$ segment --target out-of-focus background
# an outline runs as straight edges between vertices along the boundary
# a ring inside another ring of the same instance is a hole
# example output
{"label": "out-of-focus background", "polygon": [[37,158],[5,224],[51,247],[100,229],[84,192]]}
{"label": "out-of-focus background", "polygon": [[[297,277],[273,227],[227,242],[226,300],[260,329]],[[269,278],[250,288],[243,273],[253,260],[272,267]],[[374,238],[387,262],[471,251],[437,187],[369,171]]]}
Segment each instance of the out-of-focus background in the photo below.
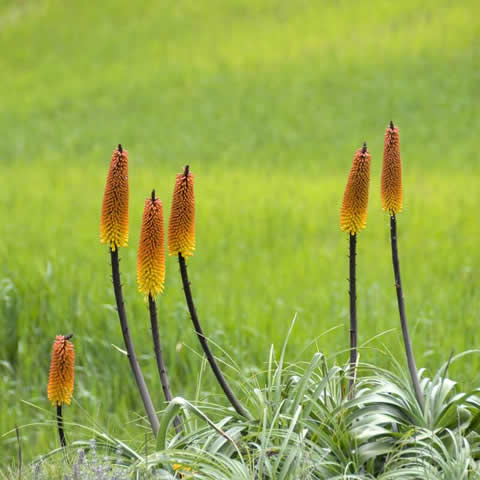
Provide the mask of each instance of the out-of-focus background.
{"label": "out-of-focus background", "polygon": [[[144,413],[125,357],[111,345],[124,347],[114,307],[107,247],[99,243],[99,212],[111,151],[120,141],[130,153],[130,243],[120,254],[124,291],[134,341],[156,405],[164,408],[151,345],[147,307],[135,284],[136,253],[144,198],[155,188],[168,214],[175,175],[187,162],[196,176],[197,251],[188,264],[199,314],[218,356],[239,369],[245,378],[263,369],[271,344],[280,345],[295,314],[298,318],[290,341],[289,360],[307,359],[316,348],[343,363],[348,345],[347,236],[339,230],[339,207],[354,151],[366,140],[373,157],[368,228],[359,235],[358,270],[358,311],[362,360],[384,366],[390,362],[389,351],[404,362],[390,259],[388,218],[380,208],[379,184],[384,130],[391,119],[399,126],[404,168],[404,211],[399,217],[400,250],[407,307],[418,365],[436,369],[452,352],[480,347],[479,159],[480,7],[476,1],[414,1],[212,0],[64,2],[53,0],[2,1],[0,7],[0,465],[17,450],[12,427],[39,424],[20,429],[25,457],[31,459],[57,446],[56,429],[41,424],[55,416],[45,396],[51,346],[56,334],[73,332],[77,363],[74,402],[65,412],[66,421],[99,426],[123,439],[138,434],[138,417]],[[175,258],[168,258],[166,289],[158,302],[161,334],[174,393],[194,398],[201,357],[186,310]],[[456,365],[452,375],[469,385],[478,384],[480,360],[474,355]],[[219,393],[208,370],[203,376],[202,400]],[[236,386],[237,372],[225,366]]]}

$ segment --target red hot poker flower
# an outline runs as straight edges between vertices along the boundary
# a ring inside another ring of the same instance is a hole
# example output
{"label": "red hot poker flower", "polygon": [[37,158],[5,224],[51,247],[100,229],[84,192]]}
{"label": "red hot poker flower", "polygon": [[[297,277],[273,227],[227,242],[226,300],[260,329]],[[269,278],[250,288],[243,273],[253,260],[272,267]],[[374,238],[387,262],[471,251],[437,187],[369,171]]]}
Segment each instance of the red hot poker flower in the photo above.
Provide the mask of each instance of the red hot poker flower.
{"label": "red hot poker flower", "polygon": [[154,190],[151,198],[146,198],[145,203],[141,231],[137,263],[137,280],[139,291],[148,296],[150,294],[154,297],[163,291],[164,287],[165,273],[165,261],[163,207],[162,203],[157,197],[156,199]]}
{"label": "red hot poker flower", "polygon": [[128,171],[128,152],[120,146],[113,152],[106,182],[102,206],[100,232],[100,238],[102,243],[108,243],[113,251],[120,247],[126,246],[128,242],[128,212],[129,194]]}
{"label": "red hot poker flower", "polygon": [[357,233],[366,226],[369,191],[370,171],[370,162],[371,156],[367,149],[366,143],[362,148],[357,150],[355,154],[345,190],[341,208],[340,221],[341,230],[348,232],[353,235]]}
{"label": "red hot poker flower", "polygon": [[48,386],[48,398],[53,406],[58,406],[64,403],[70,405],[74,387],[74,370],[75,356],[73,344],[67,339],[71,338],[61,335],[57,335],[53,345]]}
{"label": "red hot poker flower", "polygon": [[194,176],[189,170],[188,164],[183,173],[177,174],[173,197],[168,234],[168,249],[170,255],[178,255],[179,252],[185,258],[192,255],[195,248],[195,214],[194,191]]}
{"label": "red hot poker flower", "polygon": [[388,211],[390,215],[398,214],[402,209],[402,169],[400,152],[399,129],[391,121],[389,127],[387,127],[385,135],[381,181],[381,197],[383,210]]}

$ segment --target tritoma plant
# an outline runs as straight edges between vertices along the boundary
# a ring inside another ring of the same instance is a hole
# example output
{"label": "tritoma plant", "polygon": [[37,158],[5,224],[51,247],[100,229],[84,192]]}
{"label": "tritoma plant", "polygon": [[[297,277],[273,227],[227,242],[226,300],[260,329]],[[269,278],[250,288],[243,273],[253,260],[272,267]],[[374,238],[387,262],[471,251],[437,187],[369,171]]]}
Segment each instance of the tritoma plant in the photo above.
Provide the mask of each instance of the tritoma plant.
{"label": "tritoma plant", "polygon": [[[416,368],[406,317],[398,255],[396,216],[402,208],[401,166],[398,128],[391,121],[386,130],[381,183],[382,208],[390,215],[392,259],[399,311],[408,369],[387,353],[391,370],[382,369],[359,359],[357,341],[359,326],[356,311],[356,236],[366,225],[369,190],[371,155],[365,144],[355,153],[340,211],[340,228],[349,235],[350,356],[344,364],[341,355],[316,353],[309,362],[287,363],[286,356],[288,341],[295,327],[293,320],[280,353],[271,347],[265,366],[229,384],[210,348],[207,335],[201,326],[194,302],[187,270],[187,259],[192,257],[195,247],[195,218],[194,177],[188,165],[176,176],[167,242],[169,255],[177,256],[186,301],[195,332],[204,352],[196,399],[190,400],[172,395],[162,351],[156,299],[164,291],[165,271],[165,239],[162,201],[153,192],[145,200],[137,264],[137,286],[148,302],[154,353],[166,402],[163,411],[155,409],[137,359],[127,320],[120,278],[119,249],[128,246],[128,153],[119,144],[113,153],[106,183],[101,216],[101,241],[109,246],[115,300],[129,364],[145,409],[145,420],[152,433],[139,429],[140,440],[125,443],[101,428],[63,422],[61,406],[70,403],[73,391],[74,357],[70,336],[57,336],[53,347],[48,396],[57,410],[52,424],[58,427],[60,446],[28,465],[22,466],[19,434],[19,459],[3,476],[36,479],[160,479],[265,480],[312,479],[455,480],[480,479],[480,388],[463,393],[458,384],[447,376],[451,364],[477,352],[466,352],[451,358],[432,376]],[[201,381],[209,365],[227,400],[228,404],[200,402]],[[70,429],[68,443],[64,431]],[[233,371],[242,372],[236,365]]]}

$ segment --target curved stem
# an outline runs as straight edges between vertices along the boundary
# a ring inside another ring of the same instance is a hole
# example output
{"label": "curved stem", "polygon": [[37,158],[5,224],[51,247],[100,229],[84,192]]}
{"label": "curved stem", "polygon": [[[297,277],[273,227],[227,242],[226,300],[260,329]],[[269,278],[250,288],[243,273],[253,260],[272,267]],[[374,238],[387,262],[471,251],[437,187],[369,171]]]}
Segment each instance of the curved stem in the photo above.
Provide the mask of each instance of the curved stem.
{"label": "curved stem", "polygon": [[183,286],[187,304],[194,327],[198,338],[217,380],[228,399],[238,414],[250,420],[253,418],[248,411],[244,408],[236,397],[223,375],[209,347],[207,339],[201,327],[193,300],[188,275],[185,259],[180,252],[178,255]]}
{"label": "curved stem", "polygon": [[391,238],[392,258],[395,280],[395,284],[401,325],[407,360],[408,366],[416,397],[423,412],[424,409],[424,402],[423,395],[420,384],[410,337],[407,323],[404,300],[400,272],[397,238],[396,219],[395,213],[390,216]]}
{"label": "curved stem", "polygon": [[357,360],[357,323],[356,294],[356,250],[357,238],[356,234],[349,234],[349,296],[350,318],[350,370],[349,391],[352,392],[353,390]]}
{"label": "curved stem", "polygon": [[161,382],[162,388],[166,401],[170,402],[172,398],[169,382],[160,342],[156,307],[156,303],[150,293],[148,297],[149,305],[149,309],[152,332],[152,336],[157,366]]}
{"label": "curved stem", "polygon": [[60,443],[62,447],[66,447],[66,441],[64,433],[63,424],[62,410],[62,406],[61,404],[57,404],[56,411],[57,424],[60,441]]}
{"label": "curved stem", "polygon": [[156,437],[159,426],[159,421],[157,416],[146,384],[137,359],[134,348],[133,342],[130,335],[125,308],[120,278],[120,274],[118,253],[118,249],[114,250],[110,249],[111,258],[113,285],[116,299],[117,309],[124,341],[131,368],[133,374],[143,402],[153,433]]}
{"label": "curved stem", "polygon": [[[164,395],[168,404],[172,399],[172,395],[167,371],[163,356],[159,333],[156,304],[155,300],[150,293],[148,296],[150,318],[152,333],[152,337],[157,366]],[[181,433],[181,423],[179,418],[177,415],[174,419],[174,423],[177,433]]]}

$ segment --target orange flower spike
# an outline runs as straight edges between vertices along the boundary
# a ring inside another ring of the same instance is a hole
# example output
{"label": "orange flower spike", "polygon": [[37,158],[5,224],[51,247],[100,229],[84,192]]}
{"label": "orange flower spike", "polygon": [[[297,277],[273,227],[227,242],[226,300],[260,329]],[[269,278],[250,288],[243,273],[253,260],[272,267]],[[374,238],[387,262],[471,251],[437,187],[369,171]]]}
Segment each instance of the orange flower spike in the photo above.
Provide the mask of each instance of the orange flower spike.
{"label": "orange flower spike", "polygon": [[382,207],[384,211],[388,211],[391,216],[402,211],[402,182],[401,175],[402,171],[400,151],[399,132],[399,128],[394,126],[393,122],[390,122],[385,134],[381,180],[381,195]]}
{"label": "orange flower spike", "polygon": [[74,370],[75,356],[73,344],[69,341],[70,336],[57,335],[53,345],[52,352],[50,369],[48,387],[48,400],[55,406],[65,404],[70,405],[74,387]]}
{"label": "orange flower spike", "polygon": [[112,250],[126,246],[128,241],[128,211],[129,195],[128,172],[128,152],[119,144],[117,149],[113,153],[111,160],[104,192],[101,215],[100,238],[102,243],[108,243]]}
{"label": "orange flower spike", "polygon": [[184,258],[192,255],[195,248],[195,214],[194,191],[194,176],[189,170],[188,164],[182,173],[177,175],[174,189],[168,234],[168,249],[170,255],[176,255],[180,252]]}
{"label": "orange flower spike", "polygon": [[150,294],[154,297],[163,291],[165,278],[165,253],[164,244],[165,236],[164,231],[163,208],[162,202],[156,197],[153,189],[151,198],[146,198],[145,203],[141,231],[137,263],[137,278],[138,288],[140,292],[148,296]]}
{"label": "orange flower spike", "polygon": [[348,232],[352,235],[357,233],[366,226],[370,175],[370,162],[371,156],[367,149],[366,142],[362,148],[357,150],[355,154],[345,190],[341,208],[340,221],[341,230]]}

